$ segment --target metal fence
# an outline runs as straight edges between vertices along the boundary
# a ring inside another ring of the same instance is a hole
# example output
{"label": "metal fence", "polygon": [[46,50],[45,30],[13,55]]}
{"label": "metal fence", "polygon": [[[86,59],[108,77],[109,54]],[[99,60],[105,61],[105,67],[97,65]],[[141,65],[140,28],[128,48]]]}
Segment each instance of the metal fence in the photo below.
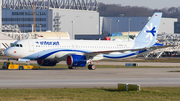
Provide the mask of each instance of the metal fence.
{"label": "metal fence", "polygon": [[67,9],[82,10],[97,11],[98,9],[98,4],[97,0],[91,1],[93,0],[2,0],[2,8],[16,9],[18,10],[27,9],[33,9],[33,4],[34,4],[36,9],[48,9],[52,8]]}

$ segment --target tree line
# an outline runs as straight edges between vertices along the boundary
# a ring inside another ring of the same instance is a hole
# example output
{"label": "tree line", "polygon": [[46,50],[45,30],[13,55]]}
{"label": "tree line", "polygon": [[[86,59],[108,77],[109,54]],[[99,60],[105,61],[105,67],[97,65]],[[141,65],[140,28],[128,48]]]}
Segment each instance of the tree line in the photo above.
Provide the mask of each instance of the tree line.
{"label": "tree line", "polygon": [[152,16],[154,12],[161,12],[163,13],[163,17],[172,18],[178,18],[178,21],[180,21],[180,7],[163,8],[161,9],[152,9],[145,7],[129,6],[123,6],[120,4],[109,4],[99,3],[99,6],[98,11],[100,15],[100,16],[111,17],[143,17]]}

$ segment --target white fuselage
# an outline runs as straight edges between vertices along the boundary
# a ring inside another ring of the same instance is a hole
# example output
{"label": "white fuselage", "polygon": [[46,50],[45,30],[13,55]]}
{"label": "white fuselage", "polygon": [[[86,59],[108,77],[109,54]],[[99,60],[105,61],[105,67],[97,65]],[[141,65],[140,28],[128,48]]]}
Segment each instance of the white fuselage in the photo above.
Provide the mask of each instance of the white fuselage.
{"label": "white fuselage", "polygon": [[[119,50],[132,49],[134,45],[134,41],[125,41],[127,42],[119,41],[106,41],[102,40],[98,41],[94,40],[51,40],[29,39],[25,40],[21,40],[14,43],[17,44],[22,45],[22,47],[11,47],[7,50],[6,54],[11,53],[11,57],[12,56],[16,58],[20,58],[39,59],[51,59],[60,60],[65,60],[67,55],[72,54],[77,54],[82,55],[88,52],[105,51],[115,50]],[[98,60],[105,59],[102,54],[97,54],[99,55],[94,56],[92,60]],[[108,55],[112,55],[121,54],[120,52],[110,52],[112,53],[108,53]]]}
{"label": "white fuselage", "polygon": [[88,62],[88,69],[90,70],[94,70],[95,68],[94,64],[91,62],[94,61],[105,59],[121,59],[135,57],[138,55],[147,53],[157,49],[160,44],[156,44],[156,40],[159,27],[162,14],[163,13],[154,13],[152,17],[146,25],[135,39],[134,41],[121,41],[89,40],[59,40],[37,39],[29,39],[16,41],[11,47],[7,48],[4,52],[6,55],[11,56],[16,58],[20,61],[24,61],[37,60],[37,63],[42,66],[55,66],[59,61],[66,60],[67,65],[69,69],[73,69],[76,67],[84,67]]}

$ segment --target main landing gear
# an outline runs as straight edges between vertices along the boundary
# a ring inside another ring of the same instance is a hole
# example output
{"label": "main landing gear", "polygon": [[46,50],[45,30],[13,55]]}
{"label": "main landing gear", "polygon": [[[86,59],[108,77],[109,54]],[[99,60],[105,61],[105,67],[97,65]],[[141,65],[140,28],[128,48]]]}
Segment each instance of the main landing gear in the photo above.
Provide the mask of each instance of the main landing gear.
{"label": "main landing gear", "polygon": [[[90,70],[95,70],[96,68],[96,67],[93,63],[92,61],[87,62],[89,63],[88,68]],[[68,66],[69,69],[76,69],[76,67],[72,67]]]}
{"label": "main landing gear", "polygon": [[89,64],[91,65],[88,65],[88,69],[91,70],[95,70],[96,68],[97,67],[93,64]]}
{"label": "main landing gear", "polygon": [[[95,70],[96,68],[97,67],[93,64],[89,64],[88,67],[89,70]],[[76,67],[67,67],[70,69],[76,69]]]}
{"label": "main landing gear", "polygon": [[76,67],[67,67],[70,69],[76,69]]}
{"label": "main landing gear", "polygon": [[96,68],[96,66],[92,63],[94,62],[90,61],[88,67],[89,70],[95,70]]}

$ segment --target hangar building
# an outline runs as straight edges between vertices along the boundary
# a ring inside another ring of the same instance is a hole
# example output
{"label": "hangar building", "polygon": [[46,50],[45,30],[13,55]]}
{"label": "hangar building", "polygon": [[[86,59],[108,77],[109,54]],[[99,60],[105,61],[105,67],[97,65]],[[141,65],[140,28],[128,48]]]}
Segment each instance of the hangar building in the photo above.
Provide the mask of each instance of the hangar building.
{"label": "hangar building", "polygon": [[[121,32],[126,32],[131,31],[129,32],[141,31],[150,19],[152,17],[100,17],[100,33],[104,33],[107,34]],[[167,33],[170,34],[174,34],[174,23],[178,21],[178,19],[176,18],[163,18],[162,17],[161,22],[158,34],[163,34]]]}
{"label": "hangar building", "polygon": [[97,12],[98,8],[96,0],[92,1],[93,0],[2,0],[2,24],[4,25],[8,24],[6,25],[12,24],[10,25],[18,24],[21,30],[21,32],[30,32],[32,31],[33,17],[33,8],[35,8],[36,29],[36,31],[45,31],[49,30],[55,32],[61,31],[65,31],[69,33],[72,39],[74,35],[83,34],[99,34],[99,13]]}
{"label": "hangar building", "polygon": [[[99,40],[99,35],[103,34],[106,35],[110,35],[110,33],[123,32],[127,32],[129,31],[134,32],[138,32],[142,30],[142,29],[146,24],[150,18],[151,17],[99,17],[97,0],[43,0],[0,0],[0,4],[2,1],[2,24],[5,25],[18,25],[22,33],[23,32],[31,32],[32,30],[33,18],[33,7],[35,8],[36,26],[36,30],[37,32],[50,30],[50,31],[55,32],[65,32],[65,31],[69,33],[70,37],[74,39],[74,35],[81,35],[79,36],[87,35],[87,37],[90,35],[97,35],[97,36]],[[158,33],[160,34],[169,33],[174,33],[174,22],[178,22],[176,18],[162,18],[160,28]],[[1,26],[1,21],[0,24]]]}

